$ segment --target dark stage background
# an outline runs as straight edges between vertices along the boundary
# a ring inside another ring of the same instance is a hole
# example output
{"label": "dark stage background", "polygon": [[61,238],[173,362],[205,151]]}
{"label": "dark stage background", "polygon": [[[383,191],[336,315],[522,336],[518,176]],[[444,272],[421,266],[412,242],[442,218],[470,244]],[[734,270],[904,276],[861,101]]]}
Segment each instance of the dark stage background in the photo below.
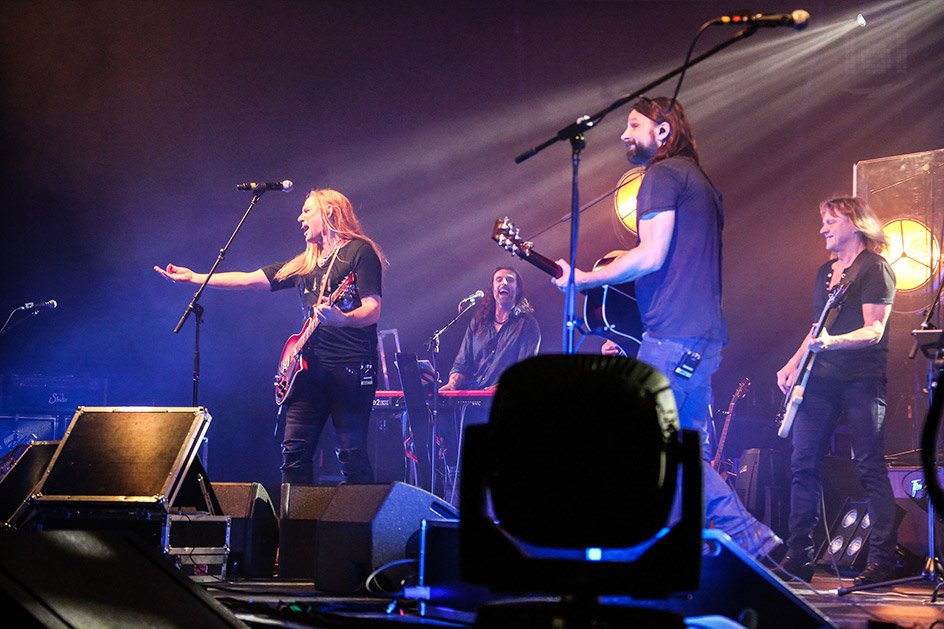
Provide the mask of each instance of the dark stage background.
{"label": "dark stage background", "polygon": [[[333,187],[349,195],[367,231],[380,242],[392,263],[385,277],[381,329],[397,328],[403,349],[424,354],[423,341],[455,314],[457,301],[484,285],[497,264],[520,268],[544,332],[543,352],[560,352],[563,298],[542,273],[502,252],[488,237],[494,219],[508,214],[529,236],[569,212],[570,148],[562,142],[518,166],[512,158],[583,114],[592,113],[680,64],[698,26],[732,8],[730,1],[369,1],[5,1],[0,9],[0,63],[3,143],[2,314],[27,301],[57,300],[59,305],[0,336],[2,373],[108,378],[110,405],[190,406],[194,319],[176,336],[172,331],[196,287],[172,286],[150,268],[171,262],[207,271],[247,207],[251,195],[234,190],[236,182],[294,180],[292,194],[267,193],[250,216],[219,270],[250,270],[295,255],[304,245],[295,220],[308,188]],[[716,406],[724,409],[739,380],[749,376],[755,385],[740,414],[769,431],[778,401],[773,375],[794,350],[812,319],[812,277],[825,258],[816,203],[835,192],[851,191],[855,162],[943,148],[941,55],[944,45],[944,4],[938,0],[874,2],[812,0],[798,3],[758,2],[751,9],[762,13],[809,9],[813,23],[805,32],[768,28],[688,71],[680,96],[694,125],[705,167],[725,196],[725,304],[732,338],[716,381]],[[212,411],[208,470],[213,481],[262,481],[276,492],[279,459],[271,381],[281,344],[302,324],[295,294],[206,292],[200,403]],[[911,450],[923,420],[923,362],[905,358],[919,314],[895,311],[887,450]],[[623,108],[590,132],[581,167],[582,200],[606,193],[627,168],[619,138],[629,109]],[[579,257],[584,268],[620,243],[609,198],[584,214]],[[537,238],[537,250],[555,258],[566,253],[569,231],[562,223]],[[463,332],[459,326],[444,337],[441,361],[450,365]],[[735,31],[713,26],[695,51],[702,52]],[[580,351],[596,351],[600,342],[591,338]],[[853,22],[860,11],[870,23],[863,29]],[[585,453],[572,453],[575,475]],[[674,82],[650,94],[671,94]]]}

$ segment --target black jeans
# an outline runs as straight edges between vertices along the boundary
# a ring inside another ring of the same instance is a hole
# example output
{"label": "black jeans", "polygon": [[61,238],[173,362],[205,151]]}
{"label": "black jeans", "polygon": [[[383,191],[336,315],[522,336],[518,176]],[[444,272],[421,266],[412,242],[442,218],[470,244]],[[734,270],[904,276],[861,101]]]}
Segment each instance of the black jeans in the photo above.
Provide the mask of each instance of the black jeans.
{"label": "black jeans", "polygon": [[872,529],[869,540],[869,562],[894,565],[897,539],[895,526],[896,506],[884,457],[885,382],[880,379],[850,382],[811,378],[794,422],[792,439],[793,443],[790,517],[788,546],[795,552],[811,554],[813,547],[812,532],[819,519],[822,492],[821,469],[829,441],[842,414],[849,426],[854,456],[868,500]]}
{"label": "black jeans", "polygon": [[295,387],[286,408],[284,439],[282,443],[283,463],[281,467],[283,483],[313,483],[313,461],[318,439],[330,414],[337,434],[338,444],[337,456],[346,482],[373,482],[373,471],[368,457],[367,440],[368,428],[376,386],[376,376],[370,386],[362,385],[360,365],[352,365],[345,367],[327,367],[312,365],[310,369],[300,373],[296,378]]}

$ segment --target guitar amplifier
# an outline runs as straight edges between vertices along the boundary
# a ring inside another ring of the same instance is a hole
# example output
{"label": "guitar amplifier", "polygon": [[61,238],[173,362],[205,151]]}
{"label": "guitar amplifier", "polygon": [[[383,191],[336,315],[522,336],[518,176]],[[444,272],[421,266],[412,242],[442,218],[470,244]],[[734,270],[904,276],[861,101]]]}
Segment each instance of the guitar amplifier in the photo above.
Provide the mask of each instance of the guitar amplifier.
{"label": "guitar amplifier", "polygon": [[6,375],[4,385],[4,391],[2,407],[4,412],[13,414],[38,413],[55,415],[60,414],[73,414],[78,406],[102,406],[106,405],[107,389],[107,379],[69,376],[54,377],[39,375]]}

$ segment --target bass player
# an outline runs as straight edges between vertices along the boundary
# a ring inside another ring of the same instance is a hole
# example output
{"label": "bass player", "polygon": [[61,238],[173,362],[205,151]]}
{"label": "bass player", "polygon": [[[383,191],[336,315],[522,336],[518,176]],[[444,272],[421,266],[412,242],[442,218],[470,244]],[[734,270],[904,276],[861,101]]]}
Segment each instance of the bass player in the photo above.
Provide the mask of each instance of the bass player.
{"label": "bass player", "polygon": [[[316,326],[301,354],[301,367],[292,380],[284,397],[285,427],[283,442],[282,483],[313,483],[313,459],[319,436],[330,415],[338,437],[337,457],[346,482],[372,482],[373,476],[367,448],[367,434],[372,403],[377,386],[376,369],[378,358],[376,325],[380,318],[382,270],[385,260],[378,246],[364,234],[350,202],[342,193],[328,189],[310,191],[298,218],[307,244],[304,251],[289,261],[271,265],[249,272],[225,272],[212,275],[209,285],[215,288],[273,290],[296,288],[310,317],[305,329]],[[170,263],[165,269],[154,267],[164,277],[174,282],[201,284],[207,276]],[[346,297],[333,302],[325,298],[353,273],[355,287]]]}
{"label": "bass player", "polygon": [[842,196],[821,202],[822,234],[832,258],[818,269],[814,291],[817,316],[824,308],[831,292],[844,283],[850,284],[835,317],[815,338],[811,330],[788,362],[777,373],[778,386],[787,394],[793,383],[803,377],[799,366],[809,350],[813,359],[807,385],[793,423],[792,434],[793,451],[788,551],[780,567],[789,575],[808,582],[814,573],[812,532],[819,519],[822,489],[820,471],[830,438],[841,414],[847,419],[857,467],[868,498],[871,531],[867,566],[855,580],[855,586],[876,583],[893,578],[896,545],[895,502],[884,458],[884,433],[888,321],[895,295],[895,274],[880,252],[887,248],[887,239],[869,205],[861,198]]}

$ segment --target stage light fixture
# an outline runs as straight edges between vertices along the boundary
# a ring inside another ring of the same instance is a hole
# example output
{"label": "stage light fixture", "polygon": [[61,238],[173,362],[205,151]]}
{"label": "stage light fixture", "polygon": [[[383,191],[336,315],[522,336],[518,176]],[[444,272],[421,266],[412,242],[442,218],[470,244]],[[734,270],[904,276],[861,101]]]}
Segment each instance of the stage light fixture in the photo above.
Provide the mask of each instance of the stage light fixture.
{"label": "stage light fixture", "polygon": [[910,291],[924,287],[932,277],[940,259],[940,246],[938,240],[924,224],[914,219],[901,218],[891,220],[882,227],[890,245],[884,255],[896,273],[896,288],[900,291]]}
{"label": "stage light fixture", "polygon": [[867,26],[867,21],[863,14],[859,13],[856,17],[855,21],[856,23],[859,27],[863,27]]}
{"label": "stage light fixture", "polygon": [[[665,599],[676,593],[697,591],[700,581],[703,519],[700,444],[697,433],[680,429],[674,397],[664,374],[631,358],[615,356],[543,354],[514,365],[501,375],[487,425],[467,427],[463,452],[459,534],[459,568],[464,582],[488,586],[491,592],[518,595],[549,594],[550,599],[485,604],[479,609],[475,627],[552,626],[552,620],[561,626],[684,626],[680,616],[672,611],[603,604],[601,596]],[[558,461],[561,448],[594,453],[585,462],[584,474],[575,475]]]}
{"label": "stage light fixture", "polygon": [[616,218],[623,227],[634,234],[637,234],[637,197],[642,181],[645,170],[642,166],[628,170],[619,180],[614,198]]}

